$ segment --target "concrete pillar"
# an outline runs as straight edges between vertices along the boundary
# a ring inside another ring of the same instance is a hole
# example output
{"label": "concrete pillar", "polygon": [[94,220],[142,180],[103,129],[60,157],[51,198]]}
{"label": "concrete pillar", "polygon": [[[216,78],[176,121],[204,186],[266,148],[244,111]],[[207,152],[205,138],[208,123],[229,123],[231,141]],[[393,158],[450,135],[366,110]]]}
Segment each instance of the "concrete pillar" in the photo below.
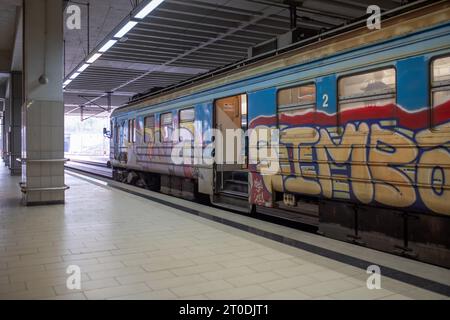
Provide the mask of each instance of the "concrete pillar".
{"label": "concrete pillar", "polygon": [[[62,86],[63,78],[63,1],[57,0],[25,0],[23,9],[24,19],[24,94],[25,100],[23,105],[22,178],[22,187],[24,204],[29,205],[52,204],[63,203],[65,199],[64,174],[64,115],[63,92]],[[49,80],[43,82],[44,77]]]}
{"label": "concrete pillar", "polygon": [[5,148],[5,138],[4,119],[4,115],[5,103],[4,99],[1,99],[0,102],[0,126],[1,144],[0,156],[4,161],[5,156],[6,156],[4,152]]}
{"label": "concrete pillar", "polygon": [[21,164],[15,159],[21,158],[21,123],[22,113],[23,95],[22,72],[12,72],[10,78],[9,95],[10,93],[9,104],[9,152],[9,168],[12,175],[21,175]]}
{"label": "concrete pillar", "polygon": [[3,158],[5,166],[9,168],[9,140],[10,132],[9,134],[10,122],[10,106],[9,99],[6,98],[4,102],[4,126],[3,147],[4,145],[3,154]]}

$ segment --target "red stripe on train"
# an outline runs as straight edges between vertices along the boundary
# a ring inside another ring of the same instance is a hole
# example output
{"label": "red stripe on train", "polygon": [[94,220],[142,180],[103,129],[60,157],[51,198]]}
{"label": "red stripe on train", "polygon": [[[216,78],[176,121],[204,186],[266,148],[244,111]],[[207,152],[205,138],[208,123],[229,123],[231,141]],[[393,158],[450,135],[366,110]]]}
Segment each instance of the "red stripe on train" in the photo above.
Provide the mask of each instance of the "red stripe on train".
{"label": "red stripe on train", "polygon": [[[408,128],[414,130],[425,128],[429,126],[430,109],[425,109],[415,112],[409,112],[393,104],[383,106],[368,106],[342,111],[339,115],[341,124],[345,124],[349,122],[354,122],[368,120],[396,120],[401,127]],[[331,115],[321,112],[313,112],[292,116],[280,115],[280,125],[297,126],[312,124],[323,126],[335,126],[337,123],[336,114]],[[450,100],[433,109],[433,125],[439,125],[448,122],[450,117]],[[272,126],[277,122],[275,116],[262,116],[251,122],[251,127],[262,125]]]}

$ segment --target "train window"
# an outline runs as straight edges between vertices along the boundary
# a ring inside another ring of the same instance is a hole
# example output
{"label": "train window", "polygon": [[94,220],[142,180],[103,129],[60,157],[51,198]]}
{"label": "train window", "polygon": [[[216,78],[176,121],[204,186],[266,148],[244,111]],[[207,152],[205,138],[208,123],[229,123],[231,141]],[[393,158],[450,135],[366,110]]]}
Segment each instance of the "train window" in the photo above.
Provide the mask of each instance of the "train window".
{"label": "train window", "polygon": [[162,142],[168,142],[172,141],[173,128],[172,113],[166,113],[161,115],[161,128],[162,136],[161,138]]}
{"label": "train window", "polygon": [[247,94],[246,96],[245,94],[241,96],[241,125],[243,129],[247,129],[248,127],[248,107]]}
{"label": "train window", "polygon": [[194,108],[190,108],[188,109],[180,110],[179,117],[179,123],[180,141],[193,141],[194,139],[195,125],[195,110]]}
{"label": "train window", "polygon": [[345,77],[339,80],[339,97],[343,100],[347,99],[379,95],[396,93],[396,74],[394,68],[391,68],[362,74]]}
{"label": "train window", "polygon": [[[310,113],[316,109],[316,88],[315,84],[307,84],[305,85],[280,90],[277,97],[278,103],[278,123],[281,129],[282,126],[292,124],[297,122],[296,117],[305,115]],[[294,136],[287,131],[280,131],[280,141],[285,142],[295,139],[298,135]],[[314,135],[313,130],[310,131],[306,130],[302,135]]]}
{"label": "train window", "polygon": [[433,94],[433,107],[435,107],[443,104],[448,101],[450,101],[450,87],[447,87],[446,90],[439,91],[435,91]]}
{"label": "train window", "polygon": [[128,127],[128,121],[122,121],[120,130],[123,137],[122,139],[122,143],[124,143],[129,140],[128,136],[129,132]]}
{"label": "train window", "polygon": [[433,71],[432,70],[433,77],[433,85],[437,85],[440,82],[450,82],[450,57],[446,57],[444,58],[440,58],[433,61],[433,67],[432,65]]}
{"label": "train window", "polygon": [[155,117],[153,116],[149,116],[144,118],[144,142],[148,143],[150,142],[154,142],[155,140]]}
{"label": "train window", "polygon": [[129,120],[128,121],[128,141],[131,143],[135,143],[136,141],[136,119],[131,119]]}
{"label": "train window", "polygon": [[128,124],[127,126],[128,132],[127,134],[128,142],[131,142],[132,138],[131,140],[131,120],[128,120]]}
{"label": "train window", "polygon": [[438,112],[435,112],[435,108],[444,104],[445,103],[450,101],[450,57],[445,57],[443,58],[439,58],[434,60],[432,64],[432,89],[432,116],[431,125],[434,126],[438,124],[439,120],[437,119],[438,115]]}
{"label": "train window", "polygon": [[[338,83],[339,91],[339,118],[342,122],[341,112],[362,107],[379,107],[391,104],[396,102],[396,71],[393,67],[387,69],[379,70],[356,75],[349,76],[341,78]],[[396,125],[393,121],[390,125]]]}
{"label": "train window", "polygon": [[310,84],[306,85],[300,86],[292,88],[283,89],[278,92],[278,109],[288,109],[292,108],[297,109],[304,107],[315,107],[316,99],[316,89],[315,84]]}

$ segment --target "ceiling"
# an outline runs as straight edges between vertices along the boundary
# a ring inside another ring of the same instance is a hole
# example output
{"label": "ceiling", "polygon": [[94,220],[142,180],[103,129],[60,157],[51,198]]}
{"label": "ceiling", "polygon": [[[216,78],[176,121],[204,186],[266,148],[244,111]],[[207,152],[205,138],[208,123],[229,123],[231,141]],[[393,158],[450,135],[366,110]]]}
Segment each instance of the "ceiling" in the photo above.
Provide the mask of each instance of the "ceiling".
{"label": "ceiling", "polygon": [[0,41],[0,98],[4,98],[6,93],[6,81],[8,78],[8,73],[11,67],[13,54],[14,42],[17,24],[16,21],[18,14],[18,8],[20,8],[21,0],[0,0],[0,28],[1,32]]}
{"label": "ceiling", "polygon": [[[398,0],[189,0],[166,0],[154,11],[68,86],[64,94],[66,114],[86,117],[95,116],[107,116],[110,110],[127,102],[136,94],[154,91],[180,83],[198,76],[248,58],[249,48],[265,43],[292,30],[290,3],[296,3],[296,26],[305,37],[338,27],[365,15],[367,6],[374,3],[384,10],[393,9],[408,1]],[[81,30],[65,30],[64,76],[68,75],[79,67],[83,60],[127,19],[132,11],[144,0],[63,0],[66,6],[76,4],[81,8]],[[0,29],[2,33],[0,40],[0,71],[21,70],[21,42],[18,15],[23,0],[0,0]]]}
{"label": "ceiling", "polygon": [[0,28],[1,32],[0,41],[0,99],[5,98],[7,90],[7,80],[9,77],[9,72],[11,67],[13,55],[14,42],[15,38],[17,24],[18,10],[20,8],[22,1],[20,0],[0,0]]}
{"label": "ceiling", "polygon": [[[199,75],[248,58],[249,48],[268,41],[291,30],[292,25],[290,6],[284,0],[166,0],[154,11],[77,78],[65,88],[66,115],[79,115],[82,109],[83,117],[108,115],[109,105],[113,108],[125,103],[136,94],[158,89],[176,84]],[[384,10],[392,9],[401,5],[402,0],[354,0],[305,0],[296,2],[296,26],[307,35],[313,35],[342,25],[357,18],[364,16],[368,5],[376,3]],[[91,0],[90,50],[87,49],[87,33],[84,27],[79,31],[66,30],[65,35],[66,42],[65,69],[66,75],[75,69],[93,48],[101,42],[130,12],[137,3],[132,0]],[[85,28],[88,22],[84,21]]]}

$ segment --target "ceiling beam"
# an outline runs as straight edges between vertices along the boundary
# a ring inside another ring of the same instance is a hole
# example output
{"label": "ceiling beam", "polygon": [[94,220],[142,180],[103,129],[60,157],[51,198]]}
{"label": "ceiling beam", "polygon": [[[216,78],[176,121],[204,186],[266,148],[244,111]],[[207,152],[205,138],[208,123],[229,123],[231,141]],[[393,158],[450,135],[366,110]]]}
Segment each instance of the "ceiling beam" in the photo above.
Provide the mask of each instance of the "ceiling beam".
{"label": "ceiling beam", "polygon": [[[206,47],[220,40],[222,40],[238,31],[242,30],[251,25],[253,25],[262,20],[266,19],[272,15],[280,13],[284,9],[276,8],[269,6],[259,15],[254,17],[250,20],[239,25],[239,26],[232,28],[225,33],[221,34],[216,38],[203,43],[196,47],[178,56],[163,64],[163,66],[167,66],[177,62],[188,56],[188,55]],[[119,86],[111,91],[119,90],[124,87],[152,73],[157,70],[150,70],[142,75],[136,78],[126,82],[120,86]],[[102,97],[99,97],[92,100],[94,102]],[[203,65],[200,62],[199,65]]]}

